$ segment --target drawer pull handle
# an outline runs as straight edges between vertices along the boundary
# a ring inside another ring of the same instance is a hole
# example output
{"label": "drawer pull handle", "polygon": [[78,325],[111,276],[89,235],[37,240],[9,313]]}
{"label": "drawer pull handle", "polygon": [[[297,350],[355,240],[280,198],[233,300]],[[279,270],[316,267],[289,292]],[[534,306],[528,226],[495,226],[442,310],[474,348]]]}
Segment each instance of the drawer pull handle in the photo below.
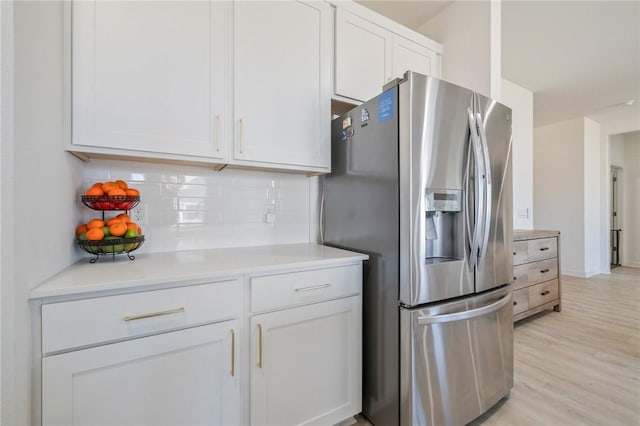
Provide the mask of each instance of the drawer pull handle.
{"label": "drawer pull handle", "polygon": [[549,247],[544,247],[540,248],[540,251],[544,251],[549,250]]}
{"label": "drawer pull handle", "polygon": [[514,276],[513,279],[515,282],[517,279],[517,277]]}
{"label": "drawer pull handle", "polygon": [[542,296],[544,296],[550,293],[550,291],[548,290],[546,290],[542,292],[539,294]]}
{"label": "drawer pull handle", "polygon": [[516,254],[516,252],[513,252],[514,257]]}
{"label": "drawer pull handle", "polygon": [[547,267],[546,269],[541,270],[540,273],[546,273],[550,271]]}
{"label": "drawer pull handle", "polygon": [[517,305],[517,301],[514,301],[513,304],[513,306],[516,306]]}
{"label": "drawer pull handle", "polygon": [[317,290],[329,287],[332,285],[330,283],[326,283],[324,284],[318,285],[305,287],[297,288],[293,289],[298,293],[310,291]]}
{"label": "drawer pull handle", "polygon": [[233,378],[235,371],[235,332],[232,328],[231,333],[231,368],[230,373]]}
{"label": "drawer pull handle", "polygon": [[263,345],[262,328],[261,324],[257,324],[259,336],[258,347],[258,362],[257,364],[258,368],[262,368],[263,364],[262,365]]}
{"label": "drawer pull handle", "polygon": [[127,315],[123,317],[123,321],[131,321],[149,318],[162,316],[174,314],[181,313],[185,311],[184,307],[179,307],[181,308],[172,309],[161,311],[131,316]]}
{"label": "drawer pull handle", "polygon": [[216,151],[218,152],[220,151],[221,131],[221,123],[220,116],[218,113],[216,116]]}

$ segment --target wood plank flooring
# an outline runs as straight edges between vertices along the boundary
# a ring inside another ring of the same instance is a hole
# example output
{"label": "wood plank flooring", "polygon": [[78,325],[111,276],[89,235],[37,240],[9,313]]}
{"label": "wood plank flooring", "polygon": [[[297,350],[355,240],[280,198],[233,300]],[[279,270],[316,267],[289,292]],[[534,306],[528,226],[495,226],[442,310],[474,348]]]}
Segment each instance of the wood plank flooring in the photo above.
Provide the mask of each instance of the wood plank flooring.
{"label": "wood plank flooring", "polygon": [[[612,270],[611,275],[600,275],[586,279],[562,276],[562,312],[547,311],[516,323],[514,330],[514,386],[508,399],[502,401],[487,413],[472,423],[473,426],[561,426],[582,425],[631,426],[640,425],[640,269],[621,267]],[[367,425],[366,419],[359,417],[357,425]]]}

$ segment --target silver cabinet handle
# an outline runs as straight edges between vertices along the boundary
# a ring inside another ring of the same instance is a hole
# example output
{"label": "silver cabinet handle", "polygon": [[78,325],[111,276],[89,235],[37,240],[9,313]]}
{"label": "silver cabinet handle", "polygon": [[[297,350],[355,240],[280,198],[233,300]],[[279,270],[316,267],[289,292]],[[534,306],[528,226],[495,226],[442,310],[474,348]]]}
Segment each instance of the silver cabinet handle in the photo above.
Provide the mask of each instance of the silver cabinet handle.
{"label": "silver cabinet handle", "polygon": [[497,311],[512,300],[512,294],[510,293],[497,301],[481,307],[470,310],[448,314],[419,317],[417,320],[418,325],[426,325],[440,323],[457,321],[470,319],[488,314]]}
{"label": "silver cabinet handle", "polygon": [[263,366],[262,360],[263,356],[263,343],[262,328],[261,324],[257,324],[259,334],[258,343],[258,362],[257,364],[258,368],[262,368]]}
{"label": "silver cabinet handle", "polygon": [[221,123],[220,116],[218,113],[216,116],[216,151],[218,152],[220,151],[221,131]]}
{"label": "silver cabinet handle", "polygon": [[230,375],[233,377],[235,373],[235,332],[232,328],[231,333],[231,366]]}
{"label": "silver cabinet handle", "polygon": [[317,290],[329,287],[332,285],[330,283],[326,283],[324,284],[311,286],[305,287],[296,288],[293,290],[298,293],[310,291]]}
{"label": "silver cabinet handle", "polygon": [[123,321],[131,321],[149,318],[162,316],[174,314],[181,313],[185,311],[184,306],[179,308],[172,309],[161,311],[148,313],[136,315],[131,316],[127,315],[123,317]]}

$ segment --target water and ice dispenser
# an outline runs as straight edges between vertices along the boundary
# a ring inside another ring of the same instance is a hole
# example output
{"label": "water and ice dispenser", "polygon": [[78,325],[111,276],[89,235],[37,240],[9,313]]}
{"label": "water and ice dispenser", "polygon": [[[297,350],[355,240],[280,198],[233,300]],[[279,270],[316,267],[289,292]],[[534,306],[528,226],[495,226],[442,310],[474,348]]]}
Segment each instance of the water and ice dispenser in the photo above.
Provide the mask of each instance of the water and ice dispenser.
{"label": "water and ice dispenser", "polygon": [[425,223],[426,263],[437,263],[462,259],[464,255],[464,223],[462,211],[462,191],[457,189],[435,189],[427,188],[425,192],[425,201],[426,219]]}

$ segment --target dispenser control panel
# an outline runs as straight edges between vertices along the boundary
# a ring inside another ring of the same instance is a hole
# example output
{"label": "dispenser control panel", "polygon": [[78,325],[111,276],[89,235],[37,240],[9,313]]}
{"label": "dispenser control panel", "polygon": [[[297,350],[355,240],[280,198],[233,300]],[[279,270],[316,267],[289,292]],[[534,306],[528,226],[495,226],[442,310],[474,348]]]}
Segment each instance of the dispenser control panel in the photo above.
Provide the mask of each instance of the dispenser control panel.
{"label": "dispenser control panel", "polygon": [[462,210],[462,190],[444,189],[435,189],[427,188],[425,192],[426,204],[426,211],[457,212]]}

